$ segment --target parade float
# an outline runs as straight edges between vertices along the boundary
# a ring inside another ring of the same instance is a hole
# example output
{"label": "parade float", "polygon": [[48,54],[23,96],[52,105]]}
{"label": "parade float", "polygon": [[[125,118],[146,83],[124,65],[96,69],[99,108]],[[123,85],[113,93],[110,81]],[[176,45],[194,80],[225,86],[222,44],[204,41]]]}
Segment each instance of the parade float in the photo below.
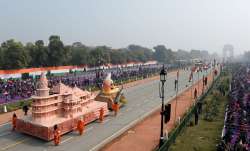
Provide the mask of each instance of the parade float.
{"label": "parade float", "polygon": [[32,98],[32,114],[17,119],[16,126],[16,130],[19,132],[25,133],[48,141],[53,139],[53,128],[56,124],[60,131],[62,135],[73,130],[77,127],[77,121],[80,119],[84,120],[85,124],[89,123],[99,118],[100,110],[104,110],[104,116],[109,114],[108,108],[106,102],[95,101],[95,95],[90,92],[82,90],[76,87],[76,86],[72,88],[65,85],[60,82],[56,85],[51,88],[48,88],[48,81],[44,73],[42,73],[39,81],[37,87],[36,94]]}
{"label": "parade float", "polygon": [[121,107],[127,103],[127,101],[123,94],[123,87],[120,88],[120,87],[114,85],[113,80],[111,78],[111,73],[108,73],[107,77],[105,78],[103,82],[101,91],[100,92],[95,99],[96,101],[105,102],[108,104],[108,108],[112,110],[112,106],[114,103],[118,103],[119,107]]}

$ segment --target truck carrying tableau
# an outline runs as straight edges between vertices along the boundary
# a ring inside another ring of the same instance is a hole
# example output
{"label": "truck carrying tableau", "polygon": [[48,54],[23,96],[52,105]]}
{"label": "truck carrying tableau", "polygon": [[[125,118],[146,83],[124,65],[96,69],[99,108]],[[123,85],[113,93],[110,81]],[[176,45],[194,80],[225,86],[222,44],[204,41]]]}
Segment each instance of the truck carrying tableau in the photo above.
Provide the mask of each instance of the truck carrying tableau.
{"label": "truck carrying tableau", "polygon": [[71,88],[65,85],[60,82],[55,86],[48,88],[48,81],[44,73],[42,73],[40,80],[38,83],[36,93],[32,98],[33,99],[32,106],[32,115],[24,116],[23,118],[17,119],[17,125],[16,130],[20,132],[28,134],[48,141],[53,139],[53,129],[54,125],[58,125],[62,135],[73,130],[76,128],[78,119],[83,119],[86,124],[91,122],[99,118],[101,108],[105,109],[104,110],[104,116],[109,114],[107,103],[94,100],[96,96],[90,92],[82,90],[76,87]]}

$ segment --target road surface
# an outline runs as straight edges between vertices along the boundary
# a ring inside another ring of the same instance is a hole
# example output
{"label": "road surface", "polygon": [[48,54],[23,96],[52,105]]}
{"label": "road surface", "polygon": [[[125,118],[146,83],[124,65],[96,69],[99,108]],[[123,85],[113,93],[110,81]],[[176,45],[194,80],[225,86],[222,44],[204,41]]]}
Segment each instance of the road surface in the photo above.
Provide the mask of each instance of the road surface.
{"label": "road surface", "polygon": [[[60,146],[54,146],[53,141],[49,142],[44,141],[27,135],[9,131],[11,130],[11,125],[9,124],[0,125],[0,150],[19,151],[89,151],[89,150],[93,151],[99,149],[103,143],[110,140],[110,138],[115,137],[119,133],[126,128],[133,122],[150,113],[154,109],[158,107],[161,103],[159,96],[159,80],[155,80],[153,81],[147,82],[124,90],[124,93],[128,101],[128,102],[120,111],[116,117],[114,117],[112,111],[110,116],[106,117],[103,123],[94,122],[88,125],[83,136],[79,136],[77,132],[71,132],[63,136],[62,137]],[[165,95],[166,101],[169,101],[171,97],[175,96],[176,92],[174,90],[174,80],[176,77],[176,73],[170,73],[167,78],[167,85],[165,91]],[[185,89],[187,85],[189,86],[192,84],[188,82],[190,71],[181,71],[179,78],[179,92]],[[203,74],[206,75],[210,71],[206,72],[200,73],[199,78],[201,79]],[[198,80],[198,75],[197,72],[194,76],[194,81]]]}

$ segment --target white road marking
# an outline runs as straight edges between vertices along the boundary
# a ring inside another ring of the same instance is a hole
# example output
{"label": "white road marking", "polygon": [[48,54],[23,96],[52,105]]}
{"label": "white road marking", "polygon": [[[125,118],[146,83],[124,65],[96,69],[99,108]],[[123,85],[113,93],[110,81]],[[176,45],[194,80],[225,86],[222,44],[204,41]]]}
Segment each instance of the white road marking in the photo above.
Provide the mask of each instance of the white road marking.
{"label": "white road marking", "polygon": [[111,120],[112,119],[108,119],[102,122],[104,123],[101,124],[104,124]]}
{"label": "white road marking", "polygon": [[1,148],[2,151],[6,150],[13,147],[26,141],[30,139],[28,138],[21,140],[16,142],[16,143],[8,145],[5,147]]}
{"label": "white road marking", "polygon": [[61,144],[62,144],[74,138],[75,137],[70,137],[66,139],[61,142]]}
{"label": "white road marking", "polygon": [[118,117],[122,115],[123,115],[123,113],[119,113],[118,111]]}
{"label": "white road marking", "polygon": [[[61,144],[62,144],[69,141],[70,140],[74,138],[73,136],[70,137],[62,141]],[[92,127],[87,128],[84,132],[85,133],[93,129],[93,125]]]}
{"label": "white road marking", "polygon": [[88,128],[84,131],[87,132],[93,129],[93,126]]}

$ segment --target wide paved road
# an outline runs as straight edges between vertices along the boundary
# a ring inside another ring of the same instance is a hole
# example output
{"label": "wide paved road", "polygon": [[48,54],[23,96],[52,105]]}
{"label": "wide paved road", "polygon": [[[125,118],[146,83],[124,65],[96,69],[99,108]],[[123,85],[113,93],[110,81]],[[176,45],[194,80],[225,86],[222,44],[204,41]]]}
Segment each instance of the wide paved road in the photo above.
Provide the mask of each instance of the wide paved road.
{"label": "wide paved road", "polygon": [[[46,142],[42,140],[22,134],[10,132],[10,124],[7,124],[0,126],[0,150],[21,151],[81,151],[96,150],[103,142],[107,141],[111,137],[116,135],[131,124],[134,121],[144,116],[157,107],[161,104],[158,91],[159,87],[159,83],[158,79],[153,81],[149,82],[126,89],[124,92],[125,95],[128,100],[128,104],[122,108],[116,117],[111,115],[105,118],[104,122],[102,123],[95,122],[88,125],[85,132],[83,136],[79,136],[77,132],[71,132],[67,134],[62,137],[62,141],[60,145],[55,147],[52,142]],[[168,100],[175,95],[174,86],[174,80],[176,77],[176,73],[170,73],[167,78],[166,95],[165,93],[166,100]],[[179,87],[180,91],[185,89],[187,85],[191,85],[188,81],[190,71],[181,71],[180,74]],[[197,72],[194,76],[194,81],[199,79]],[[199,75],[201,79],[203,75],[208,74],[204,72]]]}

